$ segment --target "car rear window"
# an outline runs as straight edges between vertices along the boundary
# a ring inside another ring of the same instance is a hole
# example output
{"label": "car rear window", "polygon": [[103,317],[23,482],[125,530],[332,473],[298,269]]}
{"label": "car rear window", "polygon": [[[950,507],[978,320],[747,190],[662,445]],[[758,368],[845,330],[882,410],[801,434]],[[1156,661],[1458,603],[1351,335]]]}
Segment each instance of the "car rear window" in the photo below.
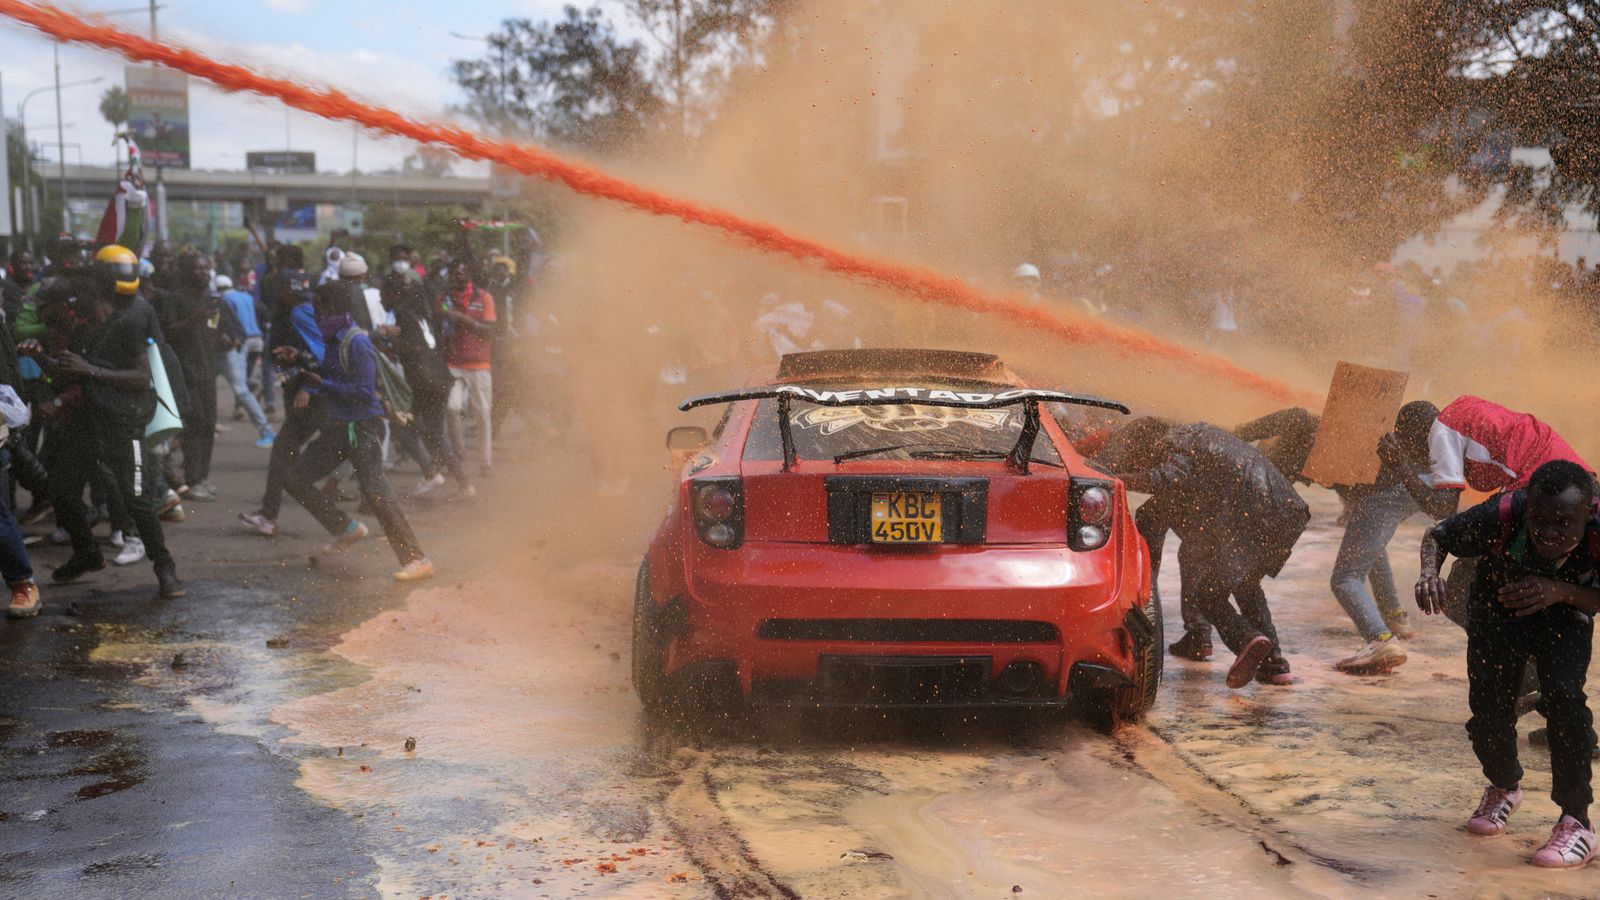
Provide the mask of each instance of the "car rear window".
{"label": "car rear window", "polygon": [[[792,434],[798,458],[831,460],[838,455],[877,448],[898,447],[865,457],[871,459],[909,459],[917,451],[979,451],[989,453],[1009,453],[1016,445],[1025,419],[1021,405],[996,409],[969,409],[911,404],[829,407],[797,400],[790,403]],[[762,461],[782,459],[782,446],[775,399],[760,400],[744,451],[744,459]],[[1034,445],[1032,460],[1060,467],[1062,460],[1047,433],[1041,431]]]}

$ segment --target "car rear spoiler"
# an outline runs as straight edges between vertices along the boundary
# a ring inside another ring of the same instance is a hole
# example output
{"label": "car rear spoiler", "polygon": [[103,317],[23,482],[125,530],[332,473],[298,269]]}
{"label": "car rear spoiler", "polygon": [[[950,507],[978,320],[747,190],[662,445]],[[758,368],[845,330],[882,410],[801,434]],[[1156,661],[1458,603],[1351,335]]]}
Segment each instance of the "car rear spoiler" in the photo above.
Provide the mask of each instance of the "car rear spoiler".
{"label": "car rear spoiler", "polygon": [[1024,412],[1024,423],[1018,442],[1009,456],[1010,464],[1025,474],[1040,427],[1039,403],[1065,403],[1114,410],[1128,415],[1131,409],[1117,401],[1059,391],[1027,388],[1009,388],[993,392],[966,391],[910,386],[833,390],[786,384],[756,386],[685,400],[678,409],[686,412],[699,407],[753,400],[776,399],[783,450],[783,472],[792,468],[796,456],[789,413],[790,402],[797,400],[821,406],[912,405],[983,409],[1022,405]]}

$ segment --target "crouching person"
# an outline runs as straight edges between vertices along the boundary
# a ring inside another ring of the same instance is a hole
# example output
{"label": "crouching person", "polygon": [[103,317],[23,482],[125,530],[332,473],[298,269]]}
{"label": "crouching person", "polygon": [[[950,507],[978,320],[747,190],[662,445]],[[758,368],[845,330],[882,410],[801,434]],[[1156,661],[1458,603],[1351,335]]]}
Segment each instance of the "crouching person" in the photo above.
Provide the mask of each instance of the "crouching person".
{"label": "crouching person", "polygon": [[1288,685],[1294,681],[1281,650],[1261,581],[1279,574],[1309,520],[1309,509],[1287,480],[1255,447],[1219,428],[1203,423],[1176,425],[1151,417],[1128,423],[1112,435],[1098,461],[1117,472],[1129,491],[1150,494],[1161,511],[1159,526],[1140,529],[1151,544],[1151,557],[1159,558],[1161,533],[1169,528],[1180,536],[1179,563],[1184,592],[1237,656],[1225,679],[1230,688],[1241,688],[1254,679],[1269,684]]}
{"label": "crouching person", "polygon": [[[334,471],[344,460],[352,463],[364,501],[374,512],[402,568],[395,573],[395,580],[414,581],[432,577],[435,567],[425,556],[386,479],[382,468],[383,406],[377,388],[377,353],[366,333],[353,323],[346,290],[335,282],[319,286],[314,293],[314,307],[325,348],[320,372],[305,370],[304,382],[318,391],[326,403],[326,419],[319,434],[308,445],[286,477],[285,488],[335,538],[326,551],[338,554],[370,535],[367,526],[340,511],[326,493],[315,487],[315,482]],[[309,402],[303,395],[294,400],[298,408]],[[315,364],[308,355],[301,364]]]}
{"label": "crouching person", "polygon": [[1591,652],[1594,613],[1600,609],[1600,520],[1594,516],[1595,481],[1583,465],[1559,459],[1535,469],[1526,489],[1504,493],[1435,525],[1424,537],[1416,595],[1419,607],[1429,615],[1445,611],[1445,584],[1438,574],[1443,554],[1480,559],[1467,603],[1469,702],[1471,715],[1466,728],[1488,784],[1466,828],[1476,835],[1500,835],[1522,801],[1522,770],[1517,755],[1516,704],[1528,662],[1536,663],[1542,708],[1548,720],[1553,799],[1563,812],[1547,843],[1531,857],[1534,865],[1556,868],[1581,867],[1596,855],[1596,837],[1588,816],[1592,800],[1590,737],[1592,718],[1584,688]]}

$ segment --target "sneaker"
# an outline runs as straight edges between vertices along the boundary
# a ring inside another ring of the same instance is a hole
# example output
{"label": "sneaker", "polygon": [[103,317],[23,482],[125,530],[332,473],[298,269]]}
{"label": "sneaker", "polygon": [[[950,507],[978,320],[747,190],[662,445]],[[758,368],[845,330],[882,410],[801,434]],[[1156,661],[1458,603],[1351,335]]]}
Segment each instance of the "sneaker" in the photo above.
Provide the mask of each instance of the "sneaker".
{"label": "sneaker", "polygon": [[1542,695],[1540,691],[1535,690],[1523,694],[1517,698],[1514,707],[1515,715],[1520,718],[1528,713],[1538,709]]}
{"label": "sneaker", "polygon": [[1597,841],[1596,833],[1571,816],[1563,815],[1552,831],[1551,836],[1544,846],[1533,855],[1530,861],[1535,866],[1550,868],[1573,868],[1583,866],[1593,859],[1596,853]]}
{"label": "sneaker", "polygon": [[406,582],[424,580],[434,576],[435,572],[434,565],[428,559],[424,558],[411,561],[393,575],[396,581]]}
{"label": "sneaker", "polygon": [[240,521],[252,528],[262,535],[270,537],[276,536],[278,527],[275,521],[266,517],[263,513],[257,512],[256,513],[246,514],[241,513],[239,517]]}
{"label": "sneaker", "polygon": [[445,476],[441,473],[436,473],[430,477],[427,477],[419,481],[412,491],[412,495],[418,497],[424,496],[439,487],[443,486],[446,482]]}
{"label": "sneaker", "polygon": [[39,591],[36,583],[31,579],[27,581],[17,582],[10,585],[11,593],[11,598],[7,613],[8,618],[25,618],[35,616],[39,613],[42,604]]}
{"label": "sneaker", "polygon": [[98,556],[88,559],[73,556],[66,562],[55,568],[52,574],[52,581],[59,583],[71,583],[86,574],[104,569],[106,565],[104,558]]}
{"label": "sneaker", "polygon": [[57,527],[51,534],[49,538],[50,543],[57,545],[67,545],[71,541],[70,537],[64,528]]}
{"label": "sneaker", "polygon": [[1277,686],[1286,686],[1294,684],[1296,680],[1286,659],[1281,656],[1269,658],[1263,662],[1257,672],[1255,679],[1259,683]]}
{"label": "sneaker", "polygon": [[475,486],[470,484],[460,488],[454,499],[463,500],[472,500],[477,498],[478,494]]}
{"label": "sneaker", "polygon": [[1392,618],[1386,618],[1385,622],[1388,629],[1394,637],[1404,640],[1411,640],[1417,637],[1418,633],[1412,624],[1408,614],[1402,612]]}
{"label": "sneaker", "polygon": [[129,537],[121,551],[112,561],[114,565],[125,566],[138,562],[146,557],[146,551],[141,539],[134,537]]}
{"label": "sneaker", "polygon": [[1479,805],[1467,824],[1467,830],[1474,835],[1491,836],[1502,834],[1509,818],[1521,805],[1524,796],[1520,787],[1510,790],[1504,790],[1489,784],[1485,789]]}
{"label": "sneaker", "polygon": [[181,504],[181,497],[177,491],[169,489],[163,498],[161,503],[157,510],[158,515],[164,515]]}
{"label": "sneaker", "polygon": [[110,537],[109,542],[112,546],[119,549],[125,546],[126,541],[122,530],[113,530]]}
{"label": "sneaker", "polygon": [[1242,688],[1254,678],[1262,665],[1272,651],[1271,639],[1258,634],[1247,641],[1227,673],[1226,683],[1229,688],[1236,689]]}
{"label": "sneaker", "polygon": [[1169,646],[1169,653],[1176,657],[1196,661],[1209,661],[1213,654],[1213,646],[1209,634],[1196,631],[1186,631],[1180,639]]}
{"label": "sneaker", "polygon": [[159,515],[160,520],[176,523],[184,522],[187,518],[187,514],[182,505],[178,504],[173,506],[169,509]]}
{"label": "sneaker", "polygon": [[214,487],[207,482],[202,482],[191,487],[187,495],[187,499],[198,502],[215,502],[218,498]]}
{"label": "sneaker", "polygon": [[174,563],[169,560],[166,564],[156,567],[155,571],[158,581],[159,596],[163,598],[183,598],[186,594],[186,588],[177,575]]}
{"label": "sneaker", "polygon": [[254,442],[254,447],[262,449],[269,449],[273,447],[275,442],[275,435],[268,433],[263,435]]}
{"label": "sneaker", "polygon": [[19,518],[20,525],[32,525],[37,524],[52,514],[54,506],[47,500],[34,502]]}
{"label": "sneaker", "polygon": [[328,554],[341,554],[356,543],[369,537],[370,532],[366,525],[358,520],[352,520],[343,533],[338,536],[324,548]]}
{"label": "sneaker", "polygon": [[1408,661],[1404,643],[1396,636],[1385,640],[1371,640],[1353,655],[1340,660],[1335,664],[1335,668],[1343,673],[1361,675],[1384,674]]}

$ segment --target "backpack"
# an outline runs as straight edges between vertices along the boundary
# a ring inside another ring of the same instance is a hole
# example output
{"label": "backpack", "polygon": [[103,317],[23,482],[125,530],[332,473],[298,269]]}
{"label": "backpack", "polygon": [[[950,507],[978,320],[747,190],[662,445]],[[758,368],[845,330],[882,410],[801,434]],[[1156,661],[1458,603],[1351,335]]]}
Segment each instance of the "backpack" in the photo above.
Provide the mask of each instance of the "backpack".
{"label": "backpack", "polygon": [[[390,418],[402,425],[408,424],[413,418],[413,393],[401,369],[374,345],[373,350],[376,360],[376,388]],[[350,367],[350,348],[356,336],[367,333],[357,325],[347,329],[340,341],[338,351],[341,364],[348,373]]]}

